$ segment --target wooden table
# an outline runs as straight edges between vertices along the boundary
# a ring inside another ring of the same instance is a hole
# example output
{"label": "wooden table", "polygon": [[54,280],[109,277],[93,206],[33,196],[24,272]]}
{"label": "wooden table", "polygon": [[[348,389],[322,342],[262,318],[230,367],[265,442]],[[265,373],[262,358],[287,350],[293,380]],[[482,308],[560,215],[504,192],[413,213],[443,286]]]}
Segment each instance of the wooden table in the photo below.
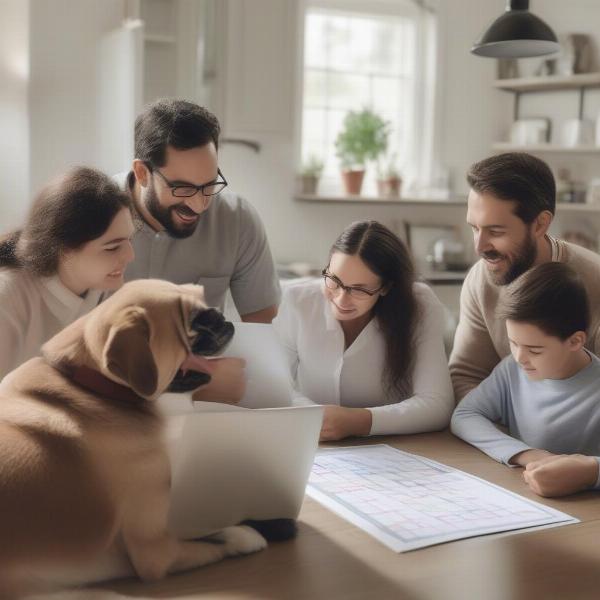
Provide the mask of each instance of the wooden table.
{"label": "wooden table", "polygon": [[582,521],[578,524],[461,540],[402,554],[395,553],[364,532],[307,497],[299,517],[299,532],[296,539],[281,543],[273,543],[264,551],[253,555],[231,559],[188,573],[172,576],[158,583],[150,584],[129,581],[107,584],[104,589],[147,598],[191,598],[284,600],[307,599],[397,599],[492,600],[600,598],[600,494],[589,492],[563,499],[546,500],[532,494],[521,478],[521,469],[511,469],[497,463],[446,432],[409,436],[350,440],[347,444],[383,443],[436,460],[475,475],[576,517]]}

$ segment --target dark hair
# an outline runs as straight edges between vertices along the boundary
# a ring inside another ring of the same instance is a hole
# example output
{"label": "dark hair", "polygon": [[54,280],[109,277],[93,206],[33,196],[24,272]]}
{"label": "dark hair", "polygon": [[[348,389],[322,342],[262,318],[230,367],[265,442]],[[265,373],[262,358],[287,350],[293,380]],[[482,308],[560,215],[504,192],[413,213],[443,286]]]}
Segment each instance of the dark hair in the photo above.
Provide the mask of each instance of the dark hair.
{"label": "dark hair", "polygon": [[372,271],[380,277],[383,285],[389,286],[388,292],[378,298],[373,310],[379,322],[384,337],[386,349],[386,361],[384,371],[385,388],[389,394],[398,394],[405,397],[412,393],[412,369],[414,365],[415,330],[419,312],[418,305],[413,289],[415,278],[413,262],[405,245],[393,232],[383,225],[375,221],[362,221],[352,223],[341,234],[331,248],[330,257],[335,252],[358,256]]}
{"label": "dark hair", "polygon": [[532,223],[541,212],[548,211],[555,214],[556,188],[554,177],[548,165],[543,161],[531,155],[524,153],[505,153],[487,158],[472,165],[467,174],[467,180],[471,188],[479,193],[488,193],[498,199],[513,201],[517,204],[515,214],[526,224]]}
{"label": "dark hair", "polygon": [[124,208],[132,209],[131,199],[108,176],[94,169],[86,167],[77,167],[43,187],[35,199],[24,227],[3,237],[0,241],[0,267],[22,268],[40,276],[50,276],[57,272],[61,255],[66,250],[75,250],[92,240],[96,239],[105,233],[117,213]]}
{"label": "dark hair", "polygon": [[501,313],[504,318],[519,322],[533,324],[549,335],[565,340],[577,331],[586,331],[589,325],[589,303],[585,287],[579,275],[567,264],[556,262],[548,262],[532,268],[522,275],[509,290],[502,304]]}
{"label": "dark hair", "polygon": [[220,126],[216,117],[205,108],[191,102],[175,99],[161,99],[149,105],[135,120],[135,158],[142,160],[150,166],[162,167],[166,162],[166,150],[168,145],[180,150],[185,150],[206,145],[212,141],[217,149],[220,132]]}

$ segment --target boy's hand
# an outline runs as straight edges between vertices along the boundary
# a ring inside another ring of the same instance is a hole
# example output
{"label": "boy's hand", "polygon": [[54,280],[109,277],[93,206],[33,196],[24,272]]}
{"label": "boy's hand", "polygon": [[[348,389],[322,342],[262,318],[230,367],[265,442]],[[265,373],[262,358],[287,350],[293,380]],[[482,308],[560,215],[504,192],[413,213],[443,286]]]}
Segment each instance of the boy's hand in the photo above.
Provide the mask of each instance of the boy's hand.
{"label": "boy's hand", "polygon": [[352,435],[369,435],[372,423],[372,417],[371,412],[366,409],[360,408],[351,408],[336,406],[325,406],[322,426],[320,436],[320,441],[334,441],[342,439]]}
{"label": "boy's hand", "polygon": [[246,387],[246,383],[245,368],[246,362],[243,358],[229,357],[222,357],[209,360],[214,368],[211,373],[211,381],[193,392],[192,397],[193,401],[198,401],[217,402],[231,404],[238,404],[242,399],[244,395]]}
{"label": "boy's hand", "polygon": [[545,458],[550,457],[557,456],[547,451],[542,449],[529,449],[516,454],[509,460],[509,464],[518,466],[525,467],[531,462],[538,461]]}
{"label": "boy's hand", "polygon": [[528,463],[523,473],[523,478],[535,494],[545,497],[555,497],[569,495],[589,488],[597,482],[599,468],[597,458],[577,454],[573,455],[554,455]]}

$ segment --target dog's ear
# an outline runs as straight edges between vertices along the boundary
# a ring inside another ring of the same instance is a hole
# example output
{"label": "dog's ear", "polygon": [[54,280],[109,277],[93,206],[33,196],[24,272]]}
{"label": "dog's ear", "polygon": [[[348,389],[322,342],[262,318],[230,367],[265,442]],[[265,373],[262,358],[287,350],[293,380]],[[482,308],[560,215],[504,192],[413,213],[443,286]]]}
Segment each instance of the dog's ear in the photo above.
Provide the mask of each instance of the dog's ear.
{"label": "dog's ear", "polygon": [[138,394],[142,396],[151,396],[156,392],[158,384],[158,370],[150,346],[150,326],[143,308],[131,307],[120,313],[111,328],[104,350],[104,364],[108,371],[126,382]]}

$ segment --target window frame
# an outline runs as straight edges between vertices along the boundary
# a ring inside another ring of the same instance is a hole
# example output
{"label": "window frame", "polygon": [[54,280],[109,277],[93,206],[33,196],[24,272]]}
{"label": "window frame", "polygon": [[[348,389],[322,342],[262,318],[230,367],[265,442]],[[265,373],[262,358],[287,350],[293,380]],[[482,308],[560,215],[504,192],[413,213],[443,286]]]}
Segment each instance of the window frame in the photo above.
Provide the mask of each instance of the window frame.
{"label": "window frame", "polygon": [[[304,83],[305,68],[304,59],[305,28],[307,12],[312,9],[337,12],[343,15],[363,15],[407,17],[413,19],[416,25],[415,69],[414,118],[416,124],[413,130],[412,150],[408,159],[412,166],[408,168],[412,176],[407,184],[416,191],[430,185],[439,147],[436,124],[439,107],[439,90],[437,84],[439,59],[438,52],[438,27],[435,8],[419,0],[306,0],[301,3],[299,11],[300,24],[298,37],[299,43],[297,62],[297,80],[298,100],[296,110],[295,143],[294,151],[298,173],[301,169],[303,153]],[[341,176],[334,189],[330,186],[324,190],[324,194],[343,194]],[[367,173],[373,176],[372,169],[368,168]],[[430,18],[433,14],[434,20],[433,28]],[[359,110],[363,107],[357,105],[355,109]]]}

